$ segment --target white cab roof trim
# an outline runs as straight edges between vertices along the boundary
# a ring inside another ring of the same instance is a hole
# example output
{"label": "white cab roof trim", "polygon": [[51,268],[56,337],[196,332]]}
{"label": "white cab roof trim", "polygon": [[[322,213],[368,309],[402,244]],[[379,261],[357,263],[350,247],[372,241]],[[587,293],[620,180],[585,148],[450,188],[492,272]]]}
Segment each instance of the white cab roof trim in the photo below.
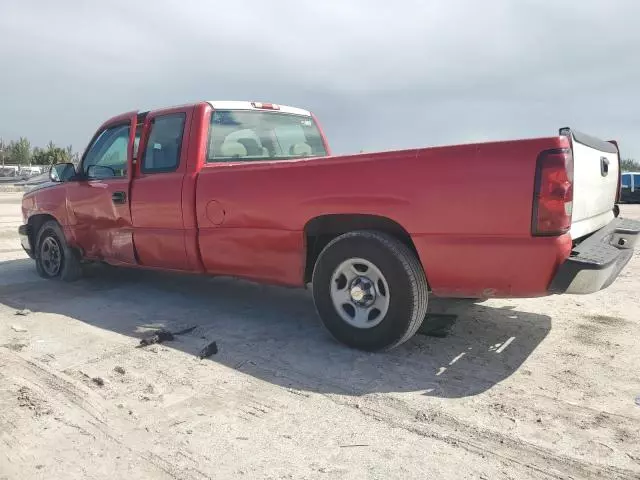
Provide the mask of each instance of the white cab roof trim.
{"label": "white cab roof trim", "polygon": [[309,111],[294,107],[277,104],[280,108],[278,110],[258,109],[252,106],[251,102],[245,101],[208,101],[212,108],[224,110],[230,109],[231,110],[256,110],[270,112],[279,112],[307,116],[312,116]]}

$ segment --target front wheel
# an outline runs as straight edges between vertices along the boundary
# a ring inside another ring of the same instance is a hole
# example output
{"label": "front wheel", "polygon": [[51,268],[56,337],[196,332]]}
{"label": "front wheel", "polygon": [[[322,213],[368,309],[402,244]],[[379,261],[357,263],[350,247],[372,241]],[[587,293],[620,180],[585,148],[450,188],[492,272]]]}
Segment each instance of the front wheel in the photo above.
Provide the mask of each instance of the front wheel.
{"label": "front wheel", "polygon": [[35,258],[37,271],[40,276],[47,279],[59,279],[67,281],[73,281],[79,278],[82,274],[80,258],[76,251],[68,246],[63,233],[59,225],[56,221],[46,221],[37,233],[35,245],[36,245]]}
{"label": "front wheel", "polygon": [[339,341],[351,347],[367,351],[389,350],[405,342],[416,333],[426,314],[428,298],[428,289],[425,274],[415,254],[403,243],[394,237],[378,231],[355,231],[341,235],[330,242],[319,255],[313,274],[313,295],[316,308],[322,321],[331,334]]}

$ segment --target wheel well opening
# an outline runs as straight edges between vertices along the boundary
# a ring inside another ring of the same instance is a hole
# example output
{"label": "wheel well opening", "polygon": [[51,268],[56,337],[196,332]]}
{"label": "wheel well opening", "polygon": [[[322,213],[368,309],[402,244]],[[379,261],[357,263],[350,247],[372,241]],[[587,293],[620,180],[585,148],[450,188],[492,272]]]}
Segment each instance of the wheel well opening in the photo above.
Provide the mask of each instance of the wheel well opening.
{"label": "wheel well opening", "polygon": [[305,234],[306,256],[304,278],[304,284],[311,282],[314,267],[318,257],[327,244],[340,235],[354,230],[376,230],[392,235],[406,245],[418,256],[417,251],[409,233],[398,223],[386,217],[362,214],[331,214],[314,218],[307,223],[304,229]]}
{"label": "wheel well opening", "polygon": [[45,222],[52,220],[57,221],[52,215],[46,214],[38,214],[30,217],[28,221],[29,229],[29,233],[31,245],[33,250],[35,251],[36,247],[35,243],[37,236],[38,231]]}

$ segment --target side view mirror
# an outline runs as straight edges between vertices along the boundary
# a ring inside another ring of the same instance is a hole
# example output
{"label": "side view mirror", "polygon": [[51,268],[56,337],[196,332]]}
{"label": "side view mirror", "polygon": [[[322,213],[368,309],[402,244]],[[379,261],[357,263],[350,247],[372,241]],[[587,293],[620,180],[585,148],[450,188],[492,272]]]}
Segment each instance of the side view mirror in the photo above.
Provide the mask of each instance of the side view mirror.
{"label": "side view mirror", "polygon": [[51,181],[56,182],[65,182],[71,179],[76,175],[75,166],[71,163],[60,163],[52,166],[49,172],[49,176]]}

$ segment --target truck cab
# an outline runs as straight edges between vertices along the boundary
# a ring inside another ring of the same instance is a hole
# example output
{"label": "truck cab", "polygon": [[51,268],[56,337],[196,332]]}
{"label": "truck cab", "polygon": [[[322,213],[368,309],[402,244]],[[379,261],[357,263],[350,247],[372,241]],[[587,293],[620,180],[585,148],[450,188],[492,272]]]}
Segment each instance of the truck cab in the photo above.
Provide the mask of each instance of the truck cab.
{"label": "truck cab", "polygon": [[[48,205],[56,205],[55,218],[66,230],[72,243],[79,248],[84,259],[104,261],[115,265],[138,266],[184,271],[204,271],[196,239],[197,226],[195,198],[196,176],[205,166],[216,165],[223,167],[229,163],[325,156],[329,150],[325,139],[312,115],[307,111],[291,107],[255,102],[214,101],[147,112],[130,112],[111,118],[99,127],[83,155],[77,170],[68,165],[56,166],[53,172],[54,180],[61,180],[62,188],[50,189],[61,184],[54,182],[45,185],[25,197],[25,215],[29,218],[43,211],[41,202],[45,198]],[[202,213],[205,219],[215,208],[207,202]]]}

